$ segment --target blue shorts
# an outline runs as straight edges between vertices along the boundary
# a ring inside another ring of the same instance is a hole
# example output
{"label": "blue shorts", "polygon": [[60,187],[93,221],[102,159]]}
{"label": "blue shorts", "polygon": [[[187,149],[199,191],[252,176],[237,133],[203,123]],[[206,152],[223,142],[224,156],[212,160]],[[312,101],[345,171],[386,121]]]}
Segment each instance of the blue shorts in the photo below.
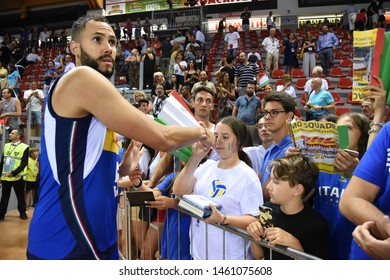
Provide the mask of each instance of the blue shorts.
{"label": "blue shorts", "polygon": [[40,111],[31,111],[31,123],[34,124],[42,124],[42,112]]}

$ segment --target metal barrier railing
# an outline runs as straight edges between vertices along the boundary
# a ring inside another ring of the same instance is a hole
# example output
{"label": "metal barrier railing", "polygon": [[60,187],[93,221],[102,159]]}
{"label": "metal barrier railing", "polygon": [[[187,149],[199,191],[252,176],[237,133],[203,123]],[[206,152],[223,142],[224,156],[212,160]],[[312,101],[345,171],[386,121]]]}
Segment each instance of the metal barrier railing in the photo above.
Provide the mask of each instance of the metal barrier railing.
{"label": "metal barrier railing", "polygon": [[155,29],[159,30],[168,29],[174,29],[193,26],[193,24],[197,25],[201,25],[203,21],[203,15],[201,7],[195,7],[191,8],[177,9],[158,11],[151,11],[151,21]]}
{"label": "metal barrier railing", "polygon": [[[230,225],[208,224],[206,226],[218,227],[223,230],[224,234],[222,239],[223,245],[223,255],[220,259],[225,259],[225,246],[228,246],[225,241],[225,233],[227,232],[240,237],[245,241],[243,247],[245,259],[249,258],[246,254],[247,244],[252,241],[266,248],[270,249],[272,260],[272,252],[276,252],[287,256],[297,260],[320,260],[320,258],[297,250],[289,247],[277,245],[278,246],[271,247],[266,240],[255,241],[245,230]],[[130,205],[127,200],[125,207],[126,207],[126,216],[125,220],[127,220],[126,227],[122,227],[125,232],[121,233],[126,235],[126,244],[124,244],[125,252],[121,252],[121,259],[139,259],[138,248],[134,249],[134,243],[130,240],[139,240],[139,237],[134,236],[130,233],[139,231],[131,228],[131,215],[132,211],[136,211],[135,208]],[[180,226],[180,220],[184,214],[196,218],[202,222],[203,221],[191,213],[179,208],[174,208],[179,212],[178,225]],[[180,237],[180,228],[179,226],[177,234],[178,238],[177,259],[182,259],[181,256]],[[206,246],[206,250],[208,250],[208,245],[207,229],[205,238]],[[161,238],[160,228],[155,228],[158,237]],[[171,237],[175,234],[168,232],[167,236]],[[158,249],[160,249],[161,239],[156,242],[159,244]],[[141,242],[151,242],[147,238]],[[151,221],[149,219],[149,226],[153,226]],[[144,244],[140,244],[142,248],[145,248]],[[208,259],[208,254],[206,251],[206,259]],[[192,253],[193,249],[194,248],[190,248]],[[166,214],[166,219],[169,217]],[[193,244],[191,241],[190,246]],[[136,252],[136,255],[133,253]]]}

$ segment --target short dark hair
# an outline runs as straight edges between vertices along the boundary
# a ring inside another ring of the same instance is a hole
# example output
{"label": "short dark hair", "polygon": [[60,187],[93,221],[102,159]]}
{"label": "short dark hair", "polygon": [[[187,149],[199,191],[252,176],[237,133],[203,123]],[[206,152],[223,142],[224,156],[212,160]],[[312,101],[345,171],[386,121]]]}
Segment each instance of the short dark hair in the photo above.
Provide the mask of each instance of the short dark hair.
{"label": "short dark hair", "polygon": [[283,108],[286,112],[295,112],[295,102],[293,98],[291,96],[284,92],[278,91],[266,95],[264,99],[265,103],[273,101],[280,103],[283,107]]}
{"label": "short dark hair", "polygon": [[249,62],[252,63],[256,63],[258,59],[256,55],[251,54],[248,59]]}
{"label": "short dark hair", "polygon": [[248,81],[247,84],[248,86],[250,84],[256,86],[256,82],[254,81]]}
{"label": "short dark hair", "polygon": [[149,101],[146,99],[140,99],[138,102],[138,107],[142,106],[140,105],[147,103],[145,104],[149,104]]}
{"label": "short dark hair", "polygon": [[226,62],[230,64],[231,63],[234,61],[235,57],[231,55],[230,55],[226,57]]}
{"label": "short dark hair", "polygon": [[78,18],[73,24],[72,26],[71,37],[73,41],[77,41],[76,42],[80,40],[79,36],[80,36],[81,31],[85,29],[86,24],[90,21],[95,21],[109,23],[105,16],[95,14],[91,14],[89,15],[83,16]]}
{"label": "short dark hair", "polygon": [[267,169],[270,170],[273,168],[273,176],[277,179],[283,181],[288,181],[291,187],[292,187],[298,184],[302,184],[304,188],[304,193],[302,194],[302,198],[309,194],[312,189],[313,189],[319,175],[319,170],[316,164],[307,157],[299,154],[300,155],[292,155],[274,160],[268,165]]}
{"label": "short dark hair", "polygon": [[187,90],[191,91],[191,85],[187,83],[184,83],[181,88],[182,89],[189,89]]}

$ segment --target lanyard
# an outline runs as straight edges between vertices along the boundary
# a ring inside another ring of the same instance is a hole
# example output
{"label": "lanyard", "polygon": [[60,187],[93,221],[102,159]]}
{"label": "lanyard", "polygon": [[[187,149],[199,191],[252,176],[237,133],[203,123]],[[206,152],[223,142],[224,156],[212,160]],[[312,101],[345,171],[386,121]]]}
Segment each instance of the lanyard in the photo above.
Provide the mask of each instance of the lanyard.
{"label": "lanyard", "polygon": [[[12,154],[12,153],[20,143],[16,144],[18,145],[15,145],[12,150],[7,152],[6,155],[9,156]],[[12,144],[9,146],[13,146]]]}

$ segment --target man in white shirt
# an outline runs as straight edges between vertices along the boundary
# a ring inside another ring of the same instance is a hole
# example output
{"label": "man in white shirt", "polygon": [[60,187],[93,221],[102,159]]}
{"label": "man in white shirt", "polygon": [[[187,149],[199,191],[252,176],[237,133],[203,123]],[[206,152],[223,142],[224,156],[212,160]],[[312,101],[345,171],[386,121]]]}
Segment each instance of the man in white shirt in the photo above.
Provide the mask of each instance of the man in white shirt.
{"label": "man in white shirt", "polygon": [[240,41],[240,36],[238,32],[236,31],[235,31],[233,26],[229,26],[229,33],[226,34],[224,40],[224,48],[227,47],[228,52],[228,56],[232,55],[232,56],[236,57],[237,56],[237,52]]}
{"label": "man in white shirt", "polygon": [[36,47],[35,49],[34,46],[31,50],[31,54],[30,52],[26,57],[27,64],[33,64],[38,61],[41,61],[42,58],[37,53]]}
{"label": "man in white shirt", "polygon": [[262,115],[258,115],[257,118],[256,131],[257,129],[258,136],[261,141],[261,145],[249,147],[244,147],[243,150],[250,158],[252,163],[252,167],[258,175],[261,174],[261,171],[265,154],[267,150],[273,143],[273,138],[271,133],[267,129],[265,123],[265,119]]}
{"label": "man in white shirt", "polygon": [[156,85],[156,89],[155,91],[157,96],[155,98],[153,102],[153,110],[154,116],[157,116],[159,114],[163,107],[167,102],[167,96],[163,93],[165,92],[164,85],[160,83]]}
{"label": "man in white shirt", "polygon": [[264,51],[266,52],[266,66],[265,66],[267,73],[271,73],[271,62],[273,65],[273,70],[274,70],[278,69],[279,55],[279,47],[280,49],[279,41],[276,37],[275,39],[276,30],[275,28],[271,28],[269,32],[270,36],[264,39],[262,43]]}
{"label": "man in white shirt", "polygon": [[65,63],[64,74],[68,72],[72,69],[75,68],[75,65],[73,61],[72,60],[72,56],[70,54],[66,54],[65,59]]}
{"label": "man in white shirt", "polygon": [[202,50],[204,50],[205,40],[205,36],[203,32],[201,31],[199,26],[195,26],[195,41],[199,43],[200,43]]}
{"label": "man in white shirt", "polygon": [[41,132],[42,116],[42,105],[44,102],[45,97],[43,91],[37,88],[37,82],[33,80],[30,84],[30,89],[25,91],[24,94],[24,100],[26,104],[27,112],[30,110],[31,114],[31,123],[33,128],[35,128],[36,136],[40,136]]}

